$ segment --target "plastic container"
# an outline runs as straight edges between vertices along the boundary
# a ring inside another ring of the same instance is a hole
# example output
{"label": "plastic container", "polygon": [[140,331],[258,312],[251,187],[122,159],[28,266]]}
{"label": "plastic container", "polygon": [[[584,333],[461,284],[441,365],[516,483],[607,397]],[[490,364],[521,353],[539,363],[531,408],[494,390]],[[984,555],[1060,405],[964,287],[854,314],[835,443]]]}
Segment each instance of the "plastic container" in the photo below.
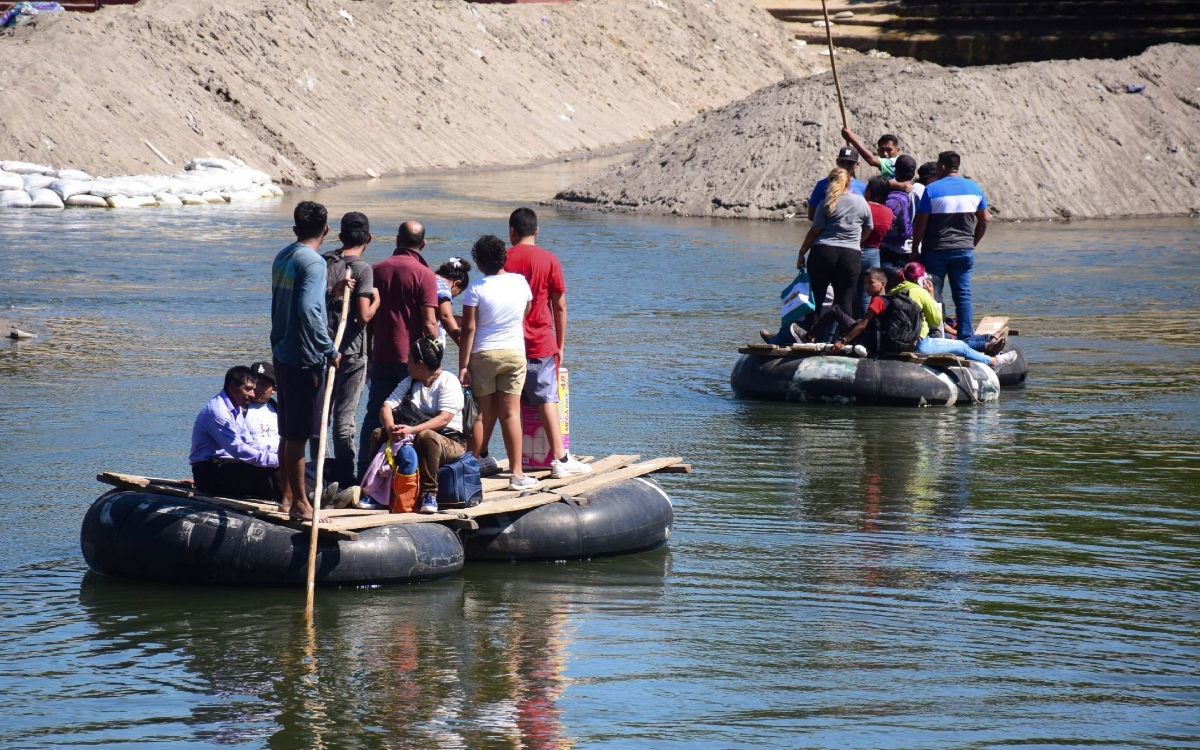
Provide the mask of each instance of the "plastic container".
{"label": "plastic container", "polygon": [[[522,442],[522,468],[548,468],[555,457],[551,453],[551,446],[541,422],[539,408],[522,402],[521,407]],[[569,389],[567,368],[560,366],[558,370],[559,422],[564,450],[570,451],[569,430]]]}

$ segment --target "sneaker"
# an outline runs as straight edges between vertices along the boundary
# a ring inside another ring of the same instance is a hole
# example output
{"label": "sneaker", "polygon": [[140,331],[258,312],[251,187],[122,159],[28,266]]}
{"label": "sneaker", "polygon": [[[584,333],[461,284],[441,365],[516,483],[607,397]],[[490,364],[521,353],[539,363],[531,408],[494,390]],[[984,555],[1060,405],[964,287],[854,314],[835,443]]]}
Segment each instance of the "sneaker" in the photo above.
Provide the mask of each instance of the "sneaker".
{"label": "sneaker", "polygon": [[794,322],[794,323],[790,325],[789,330],[796,343],[805,343],[805,337],[807,336],[807,332],[799,324]]}
{"label": "sneaker", "polygon": [[1018,356],[1018,352],[1014,351],[1009,351],[996,356],[996,367],[1003,367],[1015,362]]}
{"label": "sneaker", "polygon": [[438,512],[438,506],[436,498],[432,493],[425,493],[422,498],[418,512],[424,514],[432,514]]}
{"label": "sneaker", "polygon": [[355,504],[355,507],[362,510],[387,510],[388,506],[383,505],[376,502],[368,496],[360,498]]}
{"label": "sneaker", "polygon": [[333,500],[332,507],[335,509],[342,509],[357,505],[361,497],[361,486],[353,486],[337,493]]}
{"label": "sneaker", "polygon": [[867,352],[866,348],[862,345],[855,345],[852,347],[848,347],[852,352],[853,356],[860,358],[863,358],[867,356]]}
{"label": "sneaker", "polygon": [[519,477],[514,476],[510,478],[509,489],[514,490],[524,490],[533,489],[539,487],[541,483],[535,478],[527,475]]}
{"label": "sneaker", "polygon": [[482,456],[477,459],[479,464],[481,476],[485,476],[499,472],[497,460],[490,456]]}
{"label": "sneaker", "polygon": [[551,477],[555,479],[559,479],[575,475],[587,474],[593,471],[592,467],[577,460],[568,453],[563,460],[552,460],[551,465]]}

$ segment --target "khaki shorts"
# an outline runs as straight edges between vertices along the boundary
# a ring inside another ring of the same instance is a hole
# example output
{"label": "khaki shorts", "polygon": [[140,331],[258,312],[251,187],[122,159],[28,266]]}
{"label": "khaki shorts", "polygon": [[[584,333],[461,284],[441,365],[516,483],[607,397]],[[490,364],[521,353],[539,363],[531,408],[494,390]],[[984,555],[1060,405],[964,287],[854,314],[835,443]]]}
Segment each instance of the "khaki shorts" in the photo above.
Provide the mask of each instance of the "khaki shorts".
{"label": "khaki shorts", "polygon": [[497,392],[516,395],[520,395],[523,389],[526,376],[526,361],[524,351],[518,350],[492,350],[472,353],[468,367],[471,377],[471,389],[474,396],[483,397]]}

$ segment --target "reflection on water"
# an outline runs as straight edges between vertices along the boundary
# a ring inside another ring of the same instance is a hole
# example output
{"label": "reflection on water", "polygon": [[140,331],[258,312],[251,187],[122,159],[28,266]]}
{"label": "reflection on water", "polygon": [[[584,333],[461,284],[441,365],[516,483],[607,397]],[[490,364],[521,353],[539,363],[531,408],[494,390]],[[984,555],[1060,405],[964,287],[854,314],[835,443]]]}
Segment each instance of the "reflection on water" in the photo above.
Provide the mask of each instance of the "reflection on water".
{"label": "reflection on water", "polygon": [[[39,748],[87,745],[487,748],[638,747],[893,747],[1102,744],[1142,747],[1200,745],[1196,631],[1200,623],[1200,352],[1192,332],[1200,321],[1200,295],[1188,279],[1200,260],[1193,221],[994,226],[978,256],[976,308],[1011,315],[1031,362],[1030,382],[992,406],[950,409],[863,409],[735,401],[727,384],[736,346],[773,321],[778,290],[789,281],[802,225],[657,219],[542,210],[542,240],[563,258],[570,286],[573,443],[589,454],[685,455],[697,473],[661,479],[677,504],[677,527],[668,551],[565,565],[470,565],[460,578],[419,586],[319,592],[314,631],[300,626],[297,592],[181,589],[136,585],[85,575],[76,535],[83,512],[101,490],[92,477],[106,468],[159,476],[185,475],[190,423],[229,365],[266,356],[268,263],[287,238],[292,204],[308,194],[260,204],[138,211],[1,212],[0,315],[42,335],[34,343],[0,343],[0,503],[6,529],[0,553],[0,715],[7,746]],[[479,233],[499,232],[513,204],[553,193],[588,166],[576,163],[540,169],[353,183],[315,193],[335,214],[362,209],[377,231],[367,259],[382,259],[400,220],[422,218],[430,229],[429,261],[465,254]]]}

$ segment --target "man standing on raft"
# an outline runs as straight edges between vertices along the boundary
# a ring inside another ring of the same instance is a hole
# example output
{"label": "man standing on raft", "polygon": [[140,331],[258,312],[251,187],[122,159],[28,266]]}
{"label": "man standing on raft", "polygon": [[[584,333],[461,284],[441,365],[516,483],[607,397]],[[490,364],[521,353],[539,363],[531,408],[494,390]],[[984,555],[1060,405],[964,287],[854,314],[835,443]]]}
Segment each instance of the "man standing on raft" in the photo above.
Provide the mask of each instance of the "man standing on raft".
{"label": "man standing on raft", "polygon": [[560,261],[550,252],[535,245],[539,230],[537,216],[533,210],[522,207],[511,213],[509,223],[511,248],[507,255],[504,271],[525,277],[533,296],[530,310],[524,320],[525,351],[527,363],[527,373],[522,396],[525,402],[538,409],[540,418],[552,451],[551,472],[553,479],[592,472],[591,467],[573,458],[564,448],[560,426],[558,384],[558,370],[565,344],[567,316],[565,279]]}
{"label": "man standing on raft", "polygon": [[[280,444],[279,461],[283,485],[281,509],[295,520],[312,520],[313,510],[305,491],[305,450],[308,441],[319,436],[326,366],[339,366],[341,357],[328,333],[325,302],[326,292],[326,262],[316,251],[329,231],[326,207],[311,201],[302,201],[294,210],[294,230],[297,240],[277,254],[272,266],[272,327],[270,336],[278,394]],[[352,281],[347,283],[346,293],[353,289]]]}

